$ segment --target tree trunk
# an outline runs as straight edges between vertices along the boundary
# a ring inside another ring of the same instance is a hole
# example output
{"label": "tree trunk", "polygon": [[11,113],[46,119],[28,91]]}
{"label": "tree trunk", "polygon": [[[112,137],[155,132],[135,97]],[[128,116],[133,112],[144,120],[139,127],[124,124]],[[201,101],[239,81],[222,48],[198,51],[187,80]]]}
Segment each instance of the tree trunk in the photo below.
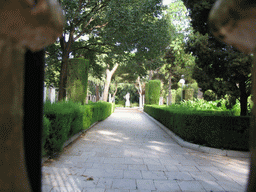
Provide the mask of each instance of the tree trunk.
{"label": "tree trunk", "polygon": [[65,35],[60,38],[60,42],[62,53],[62,61],[60,74],[59,91],[59,96],[58,94],[59,101],[63,100],[66,96],[66,86],[67,82],[68,66],[69,56],[71,48],[72,42],[73,44],[73,39],[74,29],[72,29],[69,35],[69,39],[67,43],[65,40]]}
{"label": "tree trunk", "polygon": [[60,77],[59,88],[59,96],[58,94],[59,101],[63,100],[66,96],[66,91],[65,87],[66,89],[67,80],[68,64],[68,58],[69,60],[68,54],[66,55],[67,54],[63,55],[61,67]]}
{"label": "tree trunk", "polygon": [[142,88],[140,80],[140,76],[138,76],[137,81],[139,86],[137,87],[136,85],[137,90],[138,88],[139,98],[139,107],[142,108],[143,107],[142,102]]}
{"label": "tree trunk", "polygon": [[88,104],[88,91],[87,91],[85,99],[85,104]]}
{"label": "tree trunk", "polygon": [[168,87],[168,101],[167,105],[171,105],[172,103],[172,97],[171,88],[172,82],[171,81],[172,75],[171,71],[169,74]]}
{"label": "tree trunk", "polygon": [[96,102],[99,101],[100,98],[99,93],[99,86],[100,85],[96,84]]}
{"label": "tree trunk", "polygon": [[152,80],[153,74],[153,70],[150,70],[149,75],[149,80]]}
{"label": "tree trunk", "polygon": [[138,77],[139,89],[139,107],[142,108],[143,107],[142,102],[142,88],[140,80],[140,77]]}
{"label": "tree trunk", "polygon": [[246,116],[247,114],[247,102],[248,96],[246,92],[246,84],[244,79],[246,78],[242,77],[240,83],[239,81],[240,97],[240,107],[241,109],[240,116]]}
{"label": "tree trunk", "polygon": [[112,102],[114,102],[114,99],[117,92],[118,87],[117,86],[117,82],[116,84],[116,88],[114,93],[112,97]]}
{"label": "tree trunk", "polygon": [[143,94],[139,93],[139,107],[142,108],[143,106],[142,101],[143,97],[142,99],[142,95]]}
{"label": "tree trunk", "polygon": [[118,67],[118,64],[116,64],[111,71],[108,69],[106,71],[106,81],[104,87],[103,97],[103,101],[106,101],[107,103],[109,88],[111,80],[112,77]]}

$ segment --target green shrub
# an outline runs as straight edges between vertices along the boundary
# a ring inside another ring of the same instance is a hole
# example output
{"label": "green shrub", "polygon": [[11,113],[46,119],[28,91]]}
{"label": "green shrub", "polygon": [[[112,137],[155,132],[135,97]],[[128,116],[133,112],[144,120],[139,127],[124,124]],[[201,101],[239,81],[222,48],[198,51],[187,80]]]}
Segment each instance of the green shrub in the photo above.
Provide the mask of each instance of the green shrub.
{"label": "green shrub", "polygon": [[193,88],[188,88],[190,89],[185,89],[185,100],[193,100],[194,90]]}
{"label": "green shrub", "polygon": [[[182,98],[183,101],[184,99],[184,89],[180,88],[179,87],[176,91],[175,103],[180,103]],[[182,91],[183,93],[182,97],[181,98]]]}
{"label": "green shrub", "polygon": [[69,134],[70,136],[71,126],[72,121],[74,118],[74,109],[75,103],[74,103],[70,101],[68,102],[60,102],[51,104],[50,102],[46,102],[45,104],[44,111],[44,115],[50,120],[51,124],[49,132],[49,137],[46,142],[46,146],[48,152],[52,154],[53,153],[61,150],[64,143],[68,138]]}
{"label": "green shrub", "polygon": [[145,86],[145,104],[150,104],[149,101],[150,103],[149,94],[149,83],[146,83]]}
{"label": "green shrub", "polygon": [[71,59],[69,60],[68,69],[67,88],[67,91],[70,98],[70,100],[72,100],[75,102],[80,102],[83,104],[85,104],[85,102],[87,94],[88,72],[89,70],[89,60],[81,58],[74,58],[76,59]]}
{"label": "green shrub", "polygon": [[109,103],[105,102],[100,102],[94,103],[87,105],[82,105],[78,103],[74,103],[72,100],[67,102],[63,101],[63,102],[54,103],[46,102],[44,106],[44,116],[47,118],[44,118],[43,140],[43,144],[44,149],[43,152],[43,156],[47,152],[48,155],[51,155],[62,150],[63,145],[66,140],[71,137],[75,134],[84,129],[87,129],[95,122],[104,120],[114,112],[114,104]]}
{"label": "green shrub", "polygon": [[236,102],[237,99],[233,96],[229,95],[227,96],[226,97],[226,103],[225,104],[227,109],[231,109],[236,105],[237,101]]}
{"label": "green shrub", "polygon": [[83,104],[85,103],[84,100],[85,102],[86,95],[86,91],[85,91],[83,86],[81,80],[77,79],[78,80],[74,80],[72,84],[68,87],[68,91],[70,95],[70,100],[72,100],[74,102],[79,102]]}
{"label": "green shrub", "polygon": [[51,123],[49,119],[44,116],[43,119],[43,123],[42,138],[42,156],[46,155],[46,151],[44,150],[45,148],[46,141],[49,136],[49,134]]}
{"label": "green shrub", "polygon": [[125,101],[124,100],[120,100],[117,102],[117,106],[124,107],[125,107]]}
{"label": "green shrub", "polygon": [[175,104],[176,102],[175,103],[176,99],[176,90],[171,90],[172,95],[172,99],[171,104]]}
{"label": "green shrub", "polygon": [[250,117],[242,117],[232,116],[231,113],[227,113],[227,111],[209,110],[205,109],[201,110],[192,109],[188,107],[179,106],[175,105],[170,106],[144,105],[144,111],[166,126],[168,128],[176,134],[185,140],[191,142],[211,147],[229,149],[247,151],[249,150],[249,146],[248,141],[249,137],[248,133],[248,129],[250,125]]}
{"label": "green shrub", "polygon": [[86,105],[82,105],[80,106],[80,110],[82,114],[83,118],[82,116],[83,119],[82,124],[83,125],[82,128],[84,130],[88,129],[93,123],[92,122],[92,118],[93,114],[92,105],[90,104]]}
{"label": "green shrub", "polygon": [[132,102],[131,107],[138,107],[139,105],[139,103],[135,103],[137,102],[133,103]]}
{"label": "green shrub", "polygon": [[215,101],[216,99],[216,95],[212,90],[208,90],[204,92],[203,96],[206,101]]}
{"label": "green shrub", "polygon": [[148,89],[146,93],[144,93],[148,95],[144,97],[148,98],[146,99],[148,104],[159,104],[159,101],[161,89],[161,81],[159,80],[150,80],[147,85],[147,89]]}

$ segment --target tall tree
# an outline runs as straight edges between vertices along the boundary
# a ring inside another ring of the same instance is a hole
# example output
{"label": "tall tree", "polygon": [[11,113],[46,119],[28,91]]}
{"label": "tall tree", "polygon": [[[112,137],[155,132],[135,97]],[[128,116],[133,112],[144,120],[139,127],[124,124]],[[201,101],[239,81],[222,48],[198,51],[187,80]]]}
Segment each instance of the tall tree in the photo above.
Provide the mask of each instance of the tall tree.
{"label": "tall tree", "polygon": [[[61,65],[59,87],[59,98],[62,99],[65,95],[65,89],[67,81],[67,64],[70,54],[74,54],[79,49],[88,49],[90,50],[101,47],[107,47],[110,51],[118,52],[131,51],[135,49],[142,55],[147,54],[157,54],[156,47],[161,51],[163,39],[167,37],[164,33],[165,20],[160,18],[163,7],[161,5],[161,0],[133,0],[129,1],[121,0],[93,0],[89,1],[83,0],[76,0],[72,1],[66,0],[60,0],[64,9],[66,16],[66,27],[60,39],[59,38],[61,57]],[[86,43],[77,47],[73,45],[81,39],[79,38],[87,36],[88,40],[84,40]],[[162,36],[158,36],[159,33],[154,33],[157,26],[161,32],[162,30]],[[157,17],[159,22],[155,22]],[[153,41],[158,38],[158,41]]]}
{"label": "tall tree", "polygon": [[[136,8],[132,6],[127,5],[121,14],[129,15],[134,14],[138,16],[136,18],[130,17],[128,18],[128,22],[125,29],[120,29],[123,33],[120,35],[115,36],[115,38],[111,38],[109,30],[113,28],[108,28],[111,23],[102,30],[102,36],[107,37],[104,41],[107,44],[117,44],[117,47],[111,49],[111,53],[107,54],[108,61],[107,62],[108,69],[106,71],[107,76],[104,93],[104,100],[106,100],[110,82],[111,78],[116,70],[118,66],[123,65],[127,67],[127,70],[132,69],[133,73],[139,74],[144,72],[142,67],[156,65],[156,63],[146,64],[150,61],[154,60],[163,54],[166,48],[170,42],[171,36],[170,26],[169,24],[168,17],[162,15],[162,10],[155,11],[151,9],[147,10],[149,5],[144,2],[138,1]],[[134,20],[134,19],[141,24],[137,25]],[[133,51],[133,54],[129,53]]]}
{"label": "tall tree", "polygon": [[177,88],[177,84],[181,77],[181,75],[185,75],[186,83],[192,80],[190,71],[191,71],[194,65],[194,58],[190,53],[185,53],[184,48],[185,42],[189,33],[191,33],[192,30],[189,22],[190,20],[189,14],[187,9],[181,0],[177,0],[169,5],[167,12],[170,18],[172,25],[175,26],[175,30],[173,31],[172,40],[166,53],[164,58],[166,59],[166,64],[163,66],[162,71],[165,75],[165,80],[167,80],[166,84],[168,84],[168,104],[171,104],[172,98],[172,86]]}

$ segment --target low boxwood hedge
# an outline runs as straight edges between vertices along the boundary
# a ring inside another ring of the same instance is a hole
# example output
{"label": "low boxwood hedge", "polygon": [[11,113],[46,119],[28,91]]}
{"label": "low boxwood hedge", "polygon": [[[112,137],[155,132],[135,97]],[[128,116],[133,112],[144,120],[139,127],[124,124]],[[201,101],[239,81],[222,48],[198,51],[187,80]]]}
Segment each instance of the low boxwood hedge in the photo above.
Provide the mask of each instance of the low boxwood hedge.
{"label": "low boxwood hedge", "polygon": [[42,154],[52,155],[53,153],[61,151],[64,144],[66,140],[82,130],[88,129],[95,122],[104,120],[114,112],[114,104],[105,102],[100,102],[92,103],[87,105],[83,105],[70,101],[68,102],[60,102],[51,104],[50,102],[46,102],[44,106],[44,119],[43,123],[44,123],[42,134],[42,140],[43,150]]}
{"label": "low boxwood hedge", "polygon": [[249,137],[250,117],[230,116],[226,113],[209,111],[189,111],[173,109],[170,107],[163,107],[155,105],[144,105],[144,111],[164,125],[177,135],[186,141],[198,144],[216,148],[245,151],[249,151]]}

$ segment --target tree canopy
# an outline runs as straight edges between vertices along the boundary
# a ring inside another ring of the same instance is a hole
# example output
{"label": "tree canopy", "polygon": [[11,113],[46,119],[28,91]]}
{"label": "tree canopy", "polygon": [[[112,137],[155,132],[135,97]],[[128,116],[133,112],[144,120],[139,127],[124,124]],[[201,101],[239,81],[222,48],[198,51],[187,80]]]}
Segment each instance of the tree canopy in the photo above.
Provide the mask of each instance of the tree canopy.
{"label": "tree canopy", "polygon": [[192,34],[187,42],[187,52],[192,53],[196,58],[196,66],[193,73],[193,78],[197,80],[199,86],[204,91],[211,89],[220,97],[229,94],[232,96],[233,100],[240,99],[241,107],[241,115],[246,115],[247,111],[247,99],[250,94],[250,78],[251,76],[250,71],[252,64],[251,56],[241,53],[231,46],[227,45],[216,40],[209,30],[207,19],[211,8],[216,0],[192,0],[182,0],[190,12],[192,26],[194,30],[194,34]]}
{"label": "tree canopy", "polygon": [[168,19],[162,14],[164,9],[161,0],[133,0],[129,1],[123,0],[93,0],[89,1],[83,0],[76,0],[72,1],[66,0],[60,0],[66,16],[66,25],[62,35],[58,42],[53,46],[46,49],[49,56],[55,55],[55,59],[49,59],[48,65],[53,62],[60,60],[59,98],[62,99],[65,95],[65,91],[67,80],[67,64],[71,54],[74,57],[80,57],[82,56],[86,58],[90,57],[90,61],[96,72],[103,69],[99,66],[95,65],[95,55],[104,53],[121,55],[131,51],[135,52],[136,58],[147,59],[155,57],[163,52],[169,42],[170,35],[168,27]]}

